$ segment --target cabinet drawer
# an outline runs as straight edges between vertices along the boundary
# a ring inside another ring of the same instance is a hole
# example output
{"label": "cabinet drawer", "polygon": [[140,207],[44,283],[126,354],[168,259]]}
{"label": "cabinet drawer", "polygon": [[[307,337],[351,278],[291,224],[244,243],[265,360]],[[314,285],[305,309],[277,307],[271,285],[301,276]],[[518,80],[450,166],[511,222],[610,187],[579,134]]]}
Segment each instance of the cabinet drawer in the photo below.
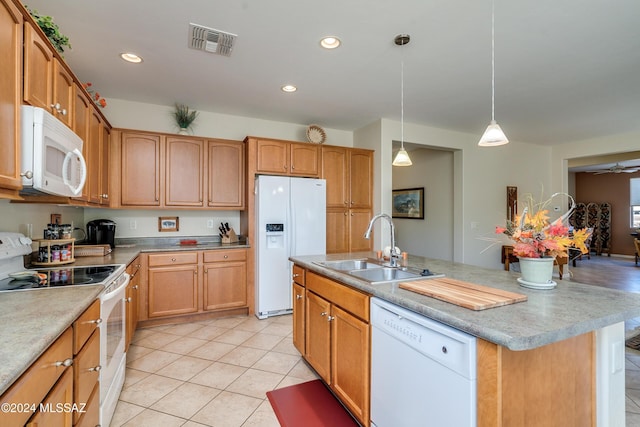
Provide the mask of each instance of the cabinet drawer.
{"label": "cabinet drawer", "polygon": [[[96,330],[76,357],[74,361],[74,402],[79,404],[87,402],[93,390],[98,383],[99,378],[100,354],[100,331]],[[74,415],[74,422],[77,422],[81,413],[77,412]]]}
{"label": "cabinet drawer", "polygon": [[[27,370],[0,398],[0,403],[13,403],[17,404],[32,403],[36,404],[42,402],[58,379],[64,372],[68,364],[72,364],[72,328],[68,328]],[[4,412],[2,416],[3,425],[24,425],[32,414],[28,412]]]}
{"label": "cabinet drawer", "polygon": [[322,276],[309,271],[306,275],[306,288],[311,291],[357,316],[369,323],[369,296],[366,294]]}
{"label": "cabinet drawer", "polygon": [[100,301],[96,300],[73,324],[73,354],[76,355],[93,332],[97,329],[98,325],[101,321]]}
{"label": "cabinet drawer", "polygon": [[80,414],[81,416],[75,425],[75,427],[94,427],[100,425],[99,421],[99,405],[100,401],[99,390],[100,388],[98,383],[95,387],[87,402],[74,402],[80,405],[86,403],[84,407],[84,412]]}
{"label": "cabinet drawer", "polygon": [[292,276],[293,282],[294,282],[304,287],[305,285],[305,274],[306,270],[304,268],[294,264],[292,271]]}
{"label": "cabinet drawer", "polygon": [[189,251],[187,252],[173,253],[151,254],[148,257],[148,263],[150,267],[159,266],[169,265],[192,264],[197,264],[198,260],[198,251]]}
{"label": "cabinet drawer", "polygon": [[206,263],[210,262],[233,261],[242,261],[246,260],[246,250],[243,249],[239,250],[222,250],[204,251],[204,262]]}

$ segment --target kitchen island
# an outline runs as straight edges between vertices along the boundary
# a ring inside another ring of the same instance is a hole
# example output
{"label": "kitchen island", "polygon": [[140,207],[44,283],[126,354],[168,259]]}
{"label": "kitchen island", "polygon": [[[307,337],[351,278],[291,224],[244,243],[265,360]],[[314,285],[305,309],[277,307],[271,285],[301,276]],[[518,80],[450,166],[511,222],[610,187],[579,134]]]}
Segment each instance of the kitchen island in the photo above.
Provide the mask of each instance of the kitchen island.
{"label": "kitchen island", "polygon": [[[585,424],[576,425],[624,426],[624,320],[640,316],[640,295],[566,281],[558,281],[558,286],[551,290],[534,290],[518,286],[516,274],[439,260],[409,256],[408,267],[418,269],[427,268],[446,277],[526,295],[527,301],[480,311],[475,311],[399,288],[398,283],[386,283],[375,285],[319,264],[324,261],[376,257],[372,252],[292,257],[294,263],[312,274],[316,274],[371,296],[377,297],[479,338],[478,343],[478,425],[500,425],[492,422],[516,425],[535,425],[541,421],[540,414],[554,410],[568,412]],[[519,392],[529,388],[536,388],[551,396],[552,402],[532,401]],[[567,388],[571,389],[572,399],[565,398]],[[545,405],[558,406],[551,410]]]}

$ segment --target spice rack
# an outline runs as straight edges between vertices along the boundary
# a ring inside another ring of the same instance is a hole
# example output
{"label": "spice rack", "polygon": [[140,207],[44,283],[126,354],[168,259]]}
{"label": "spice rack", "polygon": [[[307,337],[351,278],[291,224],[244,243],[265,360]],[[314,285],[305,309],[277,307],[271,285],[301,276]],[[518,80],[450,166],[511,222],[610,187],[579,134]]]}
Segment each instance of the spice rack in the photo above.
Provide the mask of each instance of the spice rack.
{"label": "spice rack", "polygon": [[[75,262],[75,238],[68,239],[57,239],[53,240],[45,239],[34,239],[34,243],[38,243],[39,247],[36,253],[36,261],[32,261],[32,265],[47,266],[63,265]],[[52,247],[59,246],[59,250]],[[64,248],[65,246],[69,249]]]}

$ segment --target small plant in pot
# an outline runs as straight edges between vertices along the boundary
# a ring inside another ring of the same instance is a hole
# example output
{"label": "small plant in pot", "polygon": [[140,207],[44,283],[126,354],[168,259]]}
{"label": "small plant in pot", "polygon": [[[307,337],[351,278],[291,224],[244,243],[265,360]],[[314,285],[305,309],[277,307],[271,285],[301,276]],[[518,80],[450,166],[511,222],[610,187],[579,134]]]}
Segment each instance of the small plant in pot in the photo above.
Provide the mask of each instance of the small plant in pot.
{"label": "small plant in pot", "polygon": [[174,119],[175,117],[176,124],[180,129],[179,134],[186,135],[190,133],[188,132],[198,115],[198,112],[194,110],[190,110],[190,108],[184,104],[176,103],[175,105],[175,109],[173,113]]}

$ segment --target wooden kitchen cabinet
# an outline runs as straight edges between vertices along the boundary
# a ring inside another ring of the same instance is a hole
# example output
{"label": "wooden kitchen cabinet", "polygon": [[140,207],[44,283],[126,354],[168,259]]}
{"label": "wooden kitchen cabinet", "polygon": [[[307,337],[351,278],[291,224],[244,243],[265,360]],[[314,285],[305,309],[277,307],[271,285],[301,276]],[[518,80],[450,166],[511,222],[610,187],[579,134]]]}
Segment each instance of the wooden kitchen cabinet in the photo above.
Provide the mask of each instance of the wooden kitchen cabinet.
{"label": "wooden kitchen cabinet", "polygon": [[146,133],[124,132],[121,135],[121,169],[120,173],[121,183],[121,206],[160,206],[161,158],[161,135]]}
{"label": "wooden kitchen cabinet", "polygon": [[[50,394],[58,380],[66,373],[63,384],[60,389],[55,390],[53,399],[61,396],[71,402],[73,397],[67,383],[73,380],[72,368],[73,358],[73,335],[72,328],[68,328],[10,387],[0,398],[0,404],[20,404],[31,403],[37,405],[45,400]],[[29,420],[32,412],[3,412],[2,417],[3,425],[22,426]],[[69,424],[39,424],[42,425],[71,425],[71,417],[69,417]]]}
{"label": "wooden kitchen cabinet", "polygon": [[322,146],[322,170],[321,177],[327,181],[327,226],[326,253],[338,253],[371,250],[372,240],[364,239],[363,235],[372,216],[373,158],[373,152],[369,150],[347,148],[343,147]]}
{"label": "wooden kitchen cabinet", "polygon": [[204,291],[203,308],[205,311],[214,310],[220,310],[232,308],[243,307],[247,306],[247,284],[246,249],[235,249],[233,250],[226,250],[204,251],[203,256],[204,282],[203,287]]}
{"label": "wooden kitchen cabinet", "polygon": [[165,166],[166,164],[164,185],[165,191],[164,205],[169,206],[182,206],[203,207],[203,188],[205,172],[205,144],[204,140],[174,136],[166,138]]}
{"label": "wooden kitchen cabinet", "polygon": [[18,192],[22,187],[20,172],[21,161],[20,152],[20,113],[22,93],[22,60],[23,18],[19,9],[9,0],[0,0],[0,50],[0,73],[4,82],[0,86],[0,103],[3,109],[0,115],[0,127],[2,134],[0,141],[0,198],[18,198]]}
{"label": "wooden kitchen cabinet", "polygon": [[48,426],[71,427],[73,424],[73,415],[71,411],[56,411],[58,405],[69,408],[73,402],[73,377],[71,369],[67,369],[47,396],[42,402],[42,406],[50,409],[45,411],[37,410],[26,425],[26,427],[39,427]]}
{"label": "wooden kitchen cabinet", "polygon": [[126,271],[130,276],[130,280],[126,290],[126,326],[125,351],[127,351],[137,327],[139,312],[139,300],[141,264],[140,255],[135,260],[128,265]]}
{"label": "wooden kitchen cabinet", "polygon": [[115,129],[115,143],[120,145],[109,151],[116,158],[120,158],[119,167],[112,168],[112,187],[120,188],[119,207],[145,207],[207,209],[211,208],[244,210],[245,184],[244,168],[245,162],[244,142],[218,139],[210,140],[187,136],[169,135],[150,132],[141,132]]}
{"label": "wooden kitchen cabinet", "polygon": [[297,265],[294,265],[292,270],[293,292],[293,299],[292,303],[293,311],[293,343],[296,348],[303,356],[306,354],[305,341],[305,308],[306,304],[305,285],[305,269]]}
{"label": "wooden kitchen cabinet", "polygon": [[[89,149],[90,145],[89,140],[89,115],[92,108],[92,102],[80,87],[76,85],[74,97],[74,111],[73,130],[83,141],[82,153],[88,168],[88,172],[90,175],[92,166]],[[73,199],[85,202],[89,202],[89,187],[88,182],[85,182],[81,195]]]}
{"label": "wooden kitchen cabinet", "polygon": [[72,129],[73,115],[74,93],[75,89],[73,76],[60,59],[55,56],[53,49],[46,37],[36,25],[26,20],[24,26],[24,73],[23,100],[28,104],[45,109],[55,116]]}
{"label": "wooden kitchen cabinet", "polygon": [[198,252],[185,252],[150,254],[148,261],[149,268],[148,275],[148,318],[170,316],[198,312]]}
{"label": "wooden kitchen cabinet", "polygon": [[207,185],[208,191],[207,206],[222,209],[244,209],[245,205],[245,144],[240,141],[235,141],[216,139],[207,141],[208,163],[207,173],[208,179]]}
{"label": "wooden kitchen cabinet", "polygon": [[[79,406],[86,404],[94,394],[99,395],[100,349],[100,330],[98,326],[102,323],[100,301],[96,299],[73,324],[73,352],[74,356],[73,367],[73,402]],[[99,407],[85,405],[85,413],[73,412],[73,423],[76,424],[83,416],[88,419],[99,418]]]}
{"label": "wooden kitchen cabinet", "polygon": [[93,108],[89,110],[89,130],[88,137],[85,143],[89,145],[88,151],[87,170],[87,183],[84,185],[89,187],[89,203],[97,205],[109,205],[109,182],[108,178],[109,164],[109,131],[104,122],[99,112]]}
{"label": "wooden kitchen cabinet", "polygon": [[104,120],[101,127],[102,131],[102,135],[100,147],[100,157],[99,162],[100,178],[100,205],[107,208],[110,204],[110,155],[111,133],[109,125]]}
{"label": "wooden kitchen cabinet", "polygon": [[306,276],[305,332],[306,336],[304,357],[352,414],[364,425],[368,425],[370,409],[370,353],[369,296],[361,292],[319,275],[313,272],[307,271]]}
{"label": "wooden kitchen cabinet", "polygon": [[319,177],[319,167],[320,151],[318,145],[277,140],[265,139],[255,139],[256,161],[256,172],[267,174],[309,177]]}

